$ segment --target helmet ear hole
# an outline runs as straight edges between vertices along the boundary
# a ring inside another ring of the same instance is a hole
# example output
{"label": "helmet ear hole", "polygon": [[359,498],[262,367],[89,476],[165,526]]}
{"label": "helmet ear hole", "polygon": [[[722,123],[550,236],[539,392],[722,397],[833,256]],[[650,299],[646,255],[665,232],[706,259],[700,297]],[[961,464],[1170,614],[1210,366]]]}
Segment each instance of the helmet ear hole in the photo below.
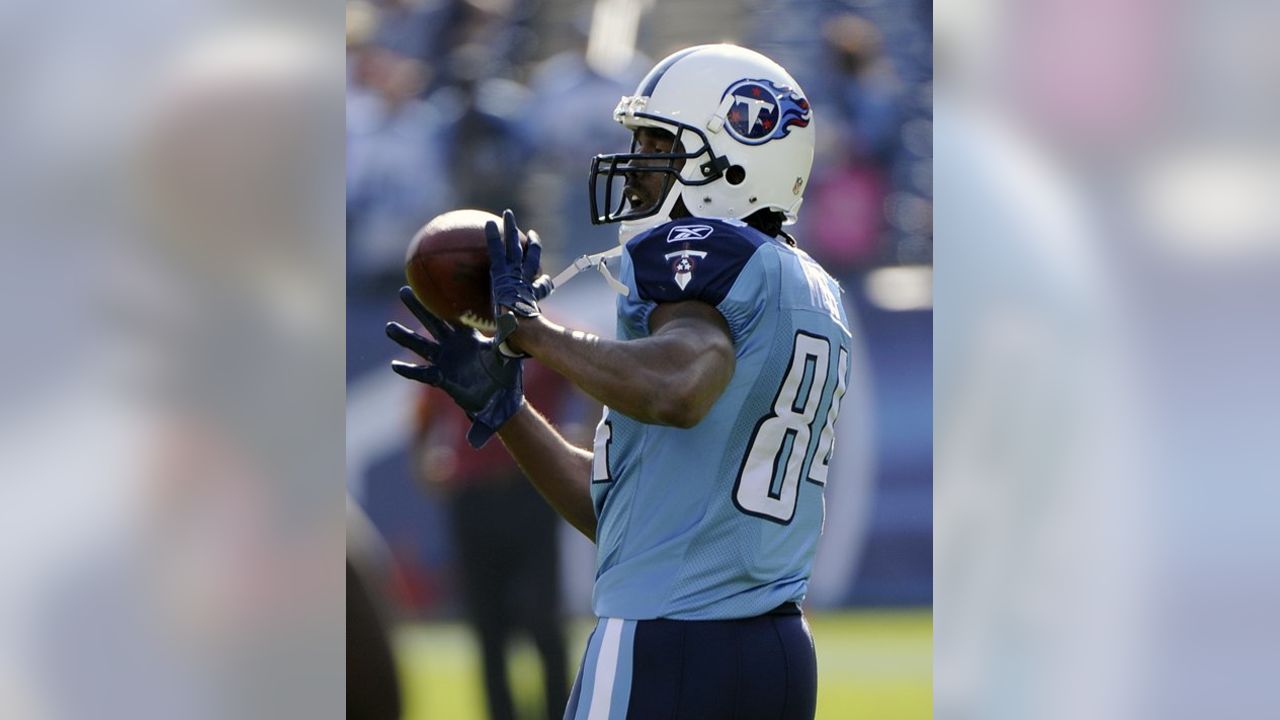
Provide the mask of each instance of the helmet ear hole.
{"label": "helmet ear hole", "polygon": [[745,181],[746,173],[745,169],[740,165],[732,165],[725,173],[726,179],[730,185],[738,185]]}

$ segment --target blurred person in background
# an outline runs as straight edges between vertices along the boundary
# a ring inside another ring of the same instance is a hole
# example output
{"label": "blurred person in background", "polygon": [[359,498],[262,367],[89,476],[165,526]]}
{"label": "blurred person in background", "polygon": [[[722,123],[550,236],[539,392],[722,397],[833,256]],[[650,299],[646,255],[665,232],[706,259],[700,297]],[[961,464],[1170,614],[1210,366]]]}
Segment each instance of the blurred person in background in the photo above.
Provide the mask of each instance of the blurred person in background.
{"label": "blurred person in background", "polygon": [[377,29],[371,40],[377,46],[394,52],[400,55],[429,65],[438,60],[440,49],[446,39],[443,32],[448,26],[449,15],[456,10],[457,3],[450,0],[375,0],[364,4],[370,6],[377,17]]}
{"label": "blurred person in background", "polygon": [[[524,193],[527,223],[559,241],[547,250],[546,263],[560,268],[579,256],[607,247],[616,237],[612,228],[590,224],[588,198],[580,191],[582,175],[581,158],[606,152],[614,147],[617,126],[607,114],[598,112],[631,90],[652,64],[634,45],[641,17],[627,18],[582,11],[575,15],[572,25],[572,46],[532,67],[529,83],[530,104],[521,127],[533,157],[526,176]],[[611,36],[606,40],[591,41],[592,32]],[[610,302],[607,289],[602,289],[604,302]]]}
{"label": "blurred person in background", "polygon": [[450,120],[449,110],[421,98],[431,71],[422,62],[382,47],[370,46],[355,54],[347,107],[347,210],[348,274],[357,289],[402,272],[406,236],[410,238],[425,219],[453,207],[455,200],[446,173],[444,150],[440,143],[441,127]]}
{"label": "blurred person in background", "polygon": [[855,268],[879,260],[883,251],[884,205],[888,192],[888,170],[897,149],[902,120],[899,96],[902,91],[892,67],[882,53],[882,35],[872,22],[851,13],[833,17],[823,25],[823,40],[832,72],[827,81],[832,103],[830,131],[825,135],[824,165],[814,183],[810,230],[813,254],[840,278]]}
{"label": "blurred person in background", "polygon": [[[419,396],[412,448],[414,471],[421,487],[446,502],[454,554],[454,567],[461,584],[463,613],[480,643],[488,716],[494,720],[507,720],[517,717],[508,674],[508,661],[516,630],[522,630],[531,638],[541,661],[544,706],[547,718],[560,718],[568,699],[568,665],[562,615],[559,568],[558,516],[526,480],[508,454],[495,444],[473,451],[465,438],[471,423],[443,391],[425,387]],[[524,384],[529,396],[556,418],[567,400],[568,384],[559,376],[531,363]]]}
{"label": "blurred person in background", "polygon": [[388,626],[381,614],[374,596],[376,586],[365,579],[349,557],[346,566],[346,717],[374,720],[395,720],[401,716],[401,700]]}
{"label": "blurred person in background", "polygon": [[465,45],[454,51],[448,64],[448,75],[452,84],[435,93],[434,102],[452,110],[449,119],[439,130],[439,146],[443,149],[444,165],[453,196],[460,206],[490,211],[510,206],[519,207],[519,178],[523,177],[530,153],[522,135],[518,132],[519,122],[526,114],[527,92],[520,84],[502,77],[504,68],[486,47],[479,45]]}
{"label": "blurred person in background", "polygon": [[[528,51],[529,37],[514,14],[520,9],[517,0],[441,0],[437,3],[412,3],[405,0],[386,0],[374,4],[358,3],[348,9],[347,201],[348,271],[357,291],[393,284],[402,271],[405,240],[430,217],[455,207],[506,207],[489,201],[489,178],[477,177],[477,172],[499,172],[504,163],[520,163],[525,153],[508,120],[524,103],[524,90],[516,83],[502,79]],[[467,162],[457,143],[503,162]]]}
{"label": "blurred person in background", "polygon": [[[470,453],[466,443],[467,420],[441,391],[426,391],[421,394],[412,446],[414,472],[420,484],[445,500],[465,615],[480,643],[488,715],[496,720],[516,718],[506,663],[515,630],[522,629],[531,636],[543,665],[543,696],[547,717],[559,717],[568,699],[567,658],[561,612],[557,516],[522,477],[517,466],[497,447]],[[432,102],[451,111],[437,132],[452,196],[460,206],[489,210],[518,205],[519,183],[529,154],[517,129],[527,98],[523,86],[502,77],[508,72],[503,58],[478,41],[454,48],[443,70],[448,84],[435,92]],[[553,410],[563,404],[569,387],[555,374],[530,368],[526,388]],[[501,16],[475,10],[468,37],[502,34],[490,28]]]}
{"label": "blurred person in background", "polygon": [[391,643],[389,609],[384,590],[391,585],[390,553],[375,529],[358,506],[348,498],[347,509],[346,579],[346,717],[374,720],[397,720],[403,711],[397,664]]}
{"label": "blurred person in background", "polygon": [[872,22],[853,14],[842,14],[829,19],[823,26],[823,39],[835,71],[836,109],[834,135],[845,157],[881,166],[887,165],[894,152],[901,123],[900,98],[902,87],[890,62],[884,54],[882,34]]}
{"label": "blurred person in background", "polygon": [[[501,76],[509,75],[526,63],[535,43],[535,38],[527,27],[537,3],[532,0],[437,0],[439,7],[435,14],[433,40],[429,63],[439,71],[425,89],[425,95],[430,96],[439,90],[470,78],[484,77],[474,69],[464,67],[452,62],[459,50],[470,46],[483,48],[493,66]],[[454,70],[462,70],[460,75],[452,75]]]}

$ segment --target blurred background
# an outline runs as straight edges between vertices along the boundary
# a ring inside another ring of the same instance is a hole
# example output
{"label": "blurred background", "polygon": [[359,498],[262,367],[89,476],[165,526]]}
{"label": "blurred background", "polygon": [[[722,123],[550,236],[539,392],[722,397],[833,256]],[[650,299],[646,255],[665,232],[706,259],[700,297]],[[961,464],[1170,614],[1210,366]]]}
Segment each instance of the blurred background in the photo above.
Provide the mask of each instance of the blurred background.
{"label": "blurred background", "polygon": [[336,716],[343,701],[343,433],[343,5],[319,0],[304,11],[278,3],[132,1],[45,3],[16,0],[0,9],[0,81],[7,109],[0,124],[0,273],[0,327],[0,499],[0,718],[268,718]]}
{"label": "blurred background", "polygon": [[[399,349],[382,335],[386,320],[412,321],[397,301],[408,240],[434,214],[461,207],[515,211],[523,227],[538,229],[545,246],[543,268],[553,273],[580,256],[615,245],[617,227],[589,223],[586,173],[592,155],[628,148],[630,135],[612,120],[612,109],[659,58],[688,45],[726,41],[749,46],[777,60],[795,76],[814,107],[818,151],[796,238],[841,282],[857,342],[850,388],[842,406],[833,479],[826,488],[827,522],[806,607],[814,629],[820,662],[819,717],[921,718],[931,708],[932,494],[932,7],[925,2],[792,0],[780,2],[732,0],[353,0],[347,7],[347,476],[356,533],[349,543],[379,614],[389,622],[406,718],[558,717],[589,629],[594,548],[545,506],[496,442],[476,453],[465,445],[466,420],[445,396],[404,381],[386,367]],[[588,446],[600,408],[561,379],[530,362],[525,386],[532,401],[582,446]],[[612,336],[615,296],[601,278],[589,273],[560,288],[546,303],[547,314],[568,325]]]}
{"label": "blurred background", "polygon": [[1276,701],[1266,676],[1280,662],[1277,623],[1276,470],[1280,276],[1280,85],[1274,82],[1280,51],[1267,28],[1280,19],[1277,4],[1230,0],[1214,3],[979,0],[936,7],[935,175],[937,191],[935,452],[935,710],[947,718],[1240,718],[1276,716]]}
{"label": "blurred background", "polygon": [[[1275,716],[1280,484],[1276,483],[1280,275],[1280,91],[1275,2],[1162,3],[1145,0],[970,0],[921,9],[905,3],[672,3],[601,15],[636,19],[637,52],[655,60],[673,45],[731,38],[778,56],[800,79],[818,110],[818,135],[828,139],[845,116],[822,78],[837,78],[825,18],[851,11],[874,25],[899,98],[891,162],[829,151],[818,160],[844,168],[848,197],[876,197],[867,175],[887,177],[878,214],[860,202],[827,204],[876,221],[832,224],[858,238],[879,226],[870,261],[857,241],[822,255],[856,303],[866,371],[844,401],[839,475],[812,598],[829,717],[922,717],[929,685],[929,620],[922,608],[881,611],[903,597],[924,603],[916,557],[927,557],[927,508],[912,493],[927,482],[923,401],[930,373],[914,369],[929,317],[917,268],[930,264],[928,194],[930,141],[939,232],[933,288],[936,321],[933,710],[938,718],[1254,718]],[[0,157],[0,328],[0,718],[339,718],[344,697],[343,529],[394,613],[408,709],[461,718],[485,708],[478,645],[468,627],[444,496],[412,475],[410,449],[431,405],[381,373],[400,251],[421,218],[388,232],[367,261],[344,258],[358,232],[343,222],[347,194],[360,171],[355,96],[373,96],[350,60],[375,47],[372,16],[421,11],[298,0],[13,0],[0,4]],[[527,49],[495,77],[529,89],[538,63],[593,36],[594,5],[564,12],[511,14],[491,47]],[[564,538],[558,569],[569,665],[580,646],[591,553]],[[625,135],[566,155],[563,191],[553,162],[523,173],[522,213],[539,193],[577,203],[589,153],[623,147]],[[517,641],[514,701],[536,715],[542,682],[533,642]],[[405,108],[422,108],[442,62],[433,59],[386,86]],[[581,209],[527,220],[568,251]],[[583,129],[606,118],[630,79],[602,94],[600,115],[559,104]],[[932,28],[939,72],[934,93],[924,83]],[[823,227],[809,225],[800,241],[818,255]],[[814,224],[823,205],[815,187],[803,216]],[[600,34],[596,54],[629,45]],[[598,278],[584,277],[562,290],[587,293]],[[566,399],[563,423],[588,414]]]}

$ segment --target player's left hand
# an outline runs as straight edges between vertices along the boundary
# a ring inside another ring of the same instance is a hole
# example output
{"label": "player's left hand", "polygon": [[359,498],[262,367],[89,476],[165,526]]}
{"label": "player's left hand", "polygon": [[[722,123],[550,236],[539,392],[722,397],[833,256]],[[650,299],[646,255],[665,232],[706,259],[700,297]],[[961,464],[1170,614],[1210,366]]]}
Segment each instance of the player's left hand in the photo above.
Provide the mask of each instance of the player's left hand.
{"label": "player's left hand", "polygon": [[503,212],[503,226],[500,231],[495,222],[486,223],[485,230],[488,247],[494,316],[498,328],[497,341],[501,350],[508,356],[523,356],[511,353],[504,345],[505,340],[517,329],[517,318],[531,318],[542,314],[537,303],[552,291],[551,277],[545,275],[539,276],[542,246],[536,231],[529,231],[527,248],[522,249],[519,240],[520,232],[513,213],[509,208]]}
{"label": "player's left hand", "polygon": [[392,370],[404,377],[441,388],[465,411],[473,424],[466,437],[473,447],[480,448],[519,408],[523,400],[521,359],[502,356],[497,350],[498,340],[488,338],[469,328],[456,328],[434,315],[419,302],[410,287],[400,289],[400,299],[431,334],[434,340],[422,336],[395,322],[387,323],[386,334],[396,343],[424,358],[426,364],[413,364],[396,360],[391,363]]}

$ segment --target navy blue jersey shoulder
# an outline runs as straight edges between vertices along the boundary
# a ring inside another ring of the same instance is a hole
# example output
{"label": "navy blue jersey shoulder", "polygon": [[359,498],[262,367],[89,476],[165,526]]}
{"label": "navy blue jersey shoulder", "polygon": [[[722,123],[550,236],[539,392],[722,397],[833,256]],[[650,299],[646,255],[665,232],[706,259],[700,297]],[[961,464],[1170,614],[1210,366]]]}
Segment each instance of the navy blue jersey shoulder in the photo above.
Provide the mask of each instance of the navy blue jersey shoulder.
{"label": "navy blue jersey shoulder", "polygon": [[635,237],[625,245],[632,262],[637,292],[642,300],[660,303],[698,300],[718,306],[732,287],[742,269],[760,246],[771,241],[769,237],[746,225],[708,218],[682,218],[653,228]]}

